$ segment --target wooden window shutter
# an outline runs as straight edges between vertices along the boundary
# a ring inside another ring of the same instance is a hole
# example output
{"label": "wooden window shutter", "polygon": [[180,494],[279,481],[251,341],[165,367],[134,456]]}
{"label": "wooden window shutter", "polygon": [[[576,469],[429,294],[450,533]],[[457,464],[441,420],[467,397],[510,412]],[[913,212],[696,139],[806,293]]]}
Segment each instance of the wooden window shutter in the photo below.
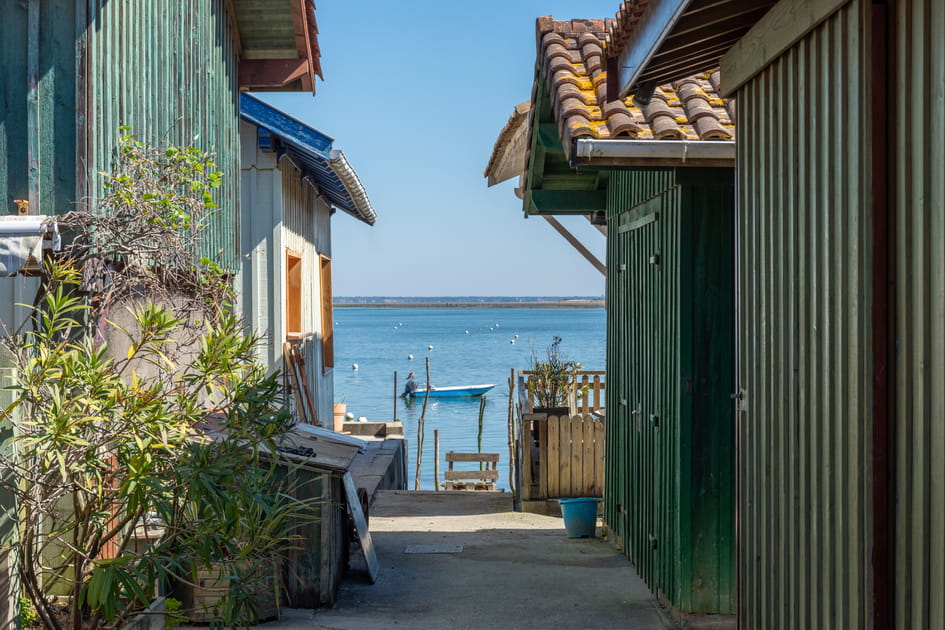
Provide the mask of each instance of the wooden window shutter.
{"label": "wooden window shutter", "polygon": [[296,336],[304,332],[302,324],[302,273],[303,267],[301,254],[286,250],[286,336]]}
{"label": "wooden window shutter", "polygon": [[323,364],[326,369],[334,366],[333,342],[333,315],[332,302],[333,298],[331,274],[331,259],[320,254],[320,295],[323,353]]}

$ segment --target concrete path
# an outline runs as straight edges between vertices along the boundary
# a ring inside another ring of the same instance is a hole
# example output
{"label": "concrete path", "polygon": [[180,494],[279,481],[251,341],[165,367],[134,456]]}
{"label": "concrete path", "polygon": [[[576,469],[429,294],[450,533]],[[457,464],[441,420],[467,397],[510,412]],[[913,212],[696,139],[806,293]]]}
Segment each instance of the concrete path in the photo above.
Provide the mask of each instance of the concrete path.
{"label": "concrete path", "polygon": [[439,629],[608,629],[661,630],[674,627],[624,556],[617,553],[612,545],[599,539],[567,539],[561,518],[513,512],[509,494],[380,491],[370,514],[370,528],[381,566],[378,582],[370,585],[359,557],[354,558],[335,605],[331,609],[286,611],[281,621],[258,626],[268,629],[376,630],[398,628],[414,630]]}

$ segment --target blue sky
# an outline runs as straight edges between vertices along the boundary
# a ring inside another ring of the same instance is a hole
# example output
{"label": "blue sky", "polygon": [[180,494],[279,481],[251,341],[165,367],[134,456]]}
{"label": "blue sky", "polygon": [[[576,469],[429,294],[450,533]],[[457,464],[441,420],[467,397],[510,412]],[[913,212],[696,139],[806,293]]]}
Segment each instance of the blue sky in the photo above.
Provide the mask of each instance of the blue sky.
{"label": "blue sky", "polygon": [[[482,173],[496,138],[515,105],[530,98],[536,53],[535,18],[547,14],[559,19],[613,17],[619,1],[489,0],[471,3],[422,0],[398,2],[319,0],[316,11],[325,81],[317,82],[317,94],[260,94],[262,98],[335,139],[334,148],[343,150],[360,177],[377,212],[377,225],[370,227],[340,212],[333,218],[333,287],[335,295],[399,295],[422,296],[471,295],[603,295],[604,278],[540,217],[525,219],[512,181],[488,189]],[[559,217],[603,261],[605,238],[582,217]]]}

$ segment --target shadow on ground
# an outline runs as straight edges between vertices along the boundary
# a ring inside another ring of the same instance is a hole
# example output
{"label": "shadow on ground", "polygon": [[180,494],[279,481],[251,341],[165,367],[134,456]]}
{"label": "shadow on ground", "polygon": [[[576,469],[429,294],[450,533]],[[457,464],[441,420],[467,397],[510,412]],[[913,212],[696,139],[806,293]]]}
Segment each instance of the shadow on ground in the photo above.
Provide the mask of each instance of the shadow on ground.
{"label": "shadow on ground", "polygon": [[667,629],[673,626],[625,557],[609,543],[598,538],[567,539],[561,518],[512,512],[510,495],[463,493],[422,493],[381,491],[371,512],[370,527],[381,568],[377,583],[370,585],[360,557],[356,555],[334,607],[315,611],[288,611],[281,621],[260,626],[264,628],[300,628],[354,630],[376,630],[393,628],[428,629],[556,628]]}

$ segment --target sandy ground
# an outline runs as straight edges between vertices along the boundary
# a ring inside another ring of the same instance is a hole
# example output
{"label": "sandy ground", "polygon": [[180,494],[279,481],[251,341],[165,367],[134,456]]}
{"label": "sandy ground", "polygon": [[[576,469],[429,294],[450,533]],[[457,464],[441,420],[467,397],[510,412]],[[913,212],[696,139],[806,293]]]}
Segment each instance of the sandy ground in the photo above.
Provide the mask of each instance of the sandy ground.
{"label": "sandy ground", "polygon": [[[258,626],[267,629],[377,630],[394,628],[467,630],[480,628],[663,629],[674,627],[628,562],[610,543],[595,539],[567,539],[561,518],[513,512],[509,494],[380,491],[370,516],[370,528],[381,568],[377,583],[370,584],[359,556],[355,557],[335,604],[331,609],[285,611],[282,620]],[[404,553],[411,548],[421,553]]]}

